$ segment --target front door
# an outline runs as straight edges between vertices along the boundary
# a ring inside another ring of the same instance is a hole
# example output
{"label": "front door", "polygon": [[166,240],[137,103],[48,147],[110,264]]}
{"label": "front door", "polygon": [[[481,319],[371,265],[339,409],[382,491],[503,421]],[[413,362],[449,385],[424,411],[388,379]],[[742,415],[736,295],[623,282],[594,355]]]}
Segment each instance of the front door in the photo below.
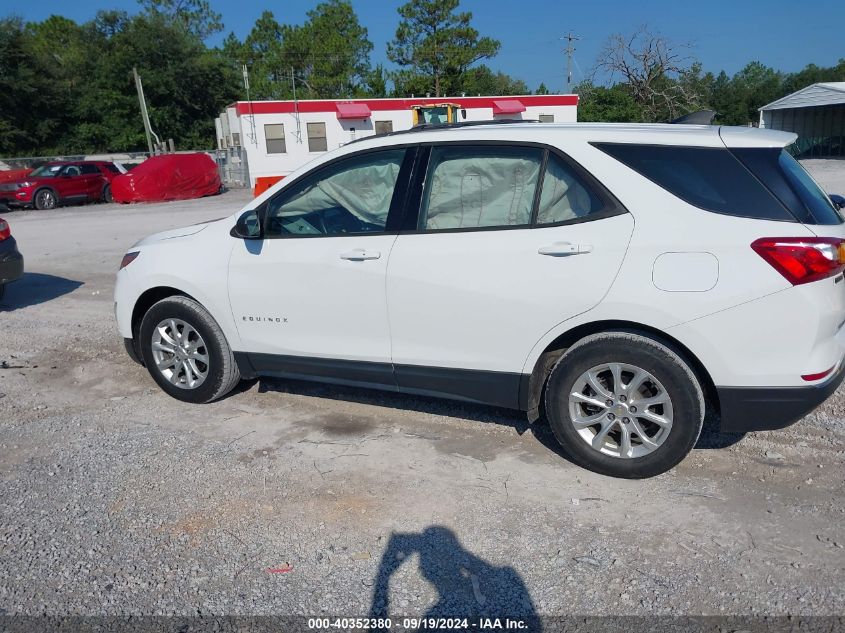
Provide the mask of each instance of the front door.
{"label": "front door", "polygon": [[385,288],[386,268],[397,234],[387,220],[399,213],[404,199],[404,187],[397,187],[397,182],[406,182],[410,167],[405,148],[366,152],[338,159],[288,184],[264,204],[264,240],[246,240],[236,245],[230,261],[229,296],[244,351],[249,352],[254,366],[262,373],[289,375],[305,374],[364,382],[393,384]]}
{"label": "front door", "polygon": [[61,199],[78,199],[86,196],[85,183],[82,177],[81,167],[78,165],[69,165],[64,167],[57,181],[58,192]]}
{"label": "front door", "polygon": [[471,399],[515,407],[523,364],[535,344],[554,326],[595,306],[608,290],[619,269],[634,226],[633,218],[599,185],[567,158],[537,147],[477,145],[439,145],[431,149],[416,232],[399,236],[393,250],[388,270],[387,296],[392,337],[392,355],[399,387],[416,391],[444,391]]}

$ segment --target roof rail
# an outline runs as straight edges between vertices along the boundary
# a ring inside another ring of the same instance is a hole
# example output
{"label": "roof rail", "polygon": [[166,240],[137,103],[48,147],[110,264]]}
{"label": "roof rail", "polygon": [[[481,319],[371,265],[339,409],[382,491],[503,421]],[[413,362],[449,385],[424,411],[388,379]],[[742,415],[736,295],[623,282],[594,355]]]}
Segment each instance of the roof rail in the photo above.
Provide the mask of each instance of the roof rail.
{"label": "roof rail", "polygon": [[501,119],[499,120],[467,121],[454,123],[426,123],[414,126],[408,129],[380,134],[364,136],[351,141],[346,145],[374,138],[381,138],[419,132],[444,130],[471,127],[491,125],[523,123],[538,123],[539,121],[532,119]]}
{"label": "roof rail", "polygon": [[702,110],[690,113],[688,113],[669,122],[672,124],[688,124],[711,125],[717,113],[715,110]]}

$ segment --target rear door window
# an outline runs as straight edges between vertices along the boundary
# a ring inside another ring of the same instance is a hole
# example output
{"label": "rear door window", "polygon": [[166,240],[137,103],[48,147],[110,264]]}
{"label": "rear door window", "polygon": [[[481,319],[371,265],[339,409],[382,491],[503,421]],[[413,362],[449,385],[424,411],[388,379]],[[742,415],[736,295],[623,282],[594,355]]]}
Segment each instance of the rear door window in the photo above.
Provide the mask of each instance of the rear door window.
{"label": "rear door window", "polygon": [[439,230],[529,226],[544,153],[542,149],[531,147],[514,147],[446,145],[432,148],[425,183],[418,229],[423,230]]}
{"label": "rear door window", "polygon": [[613,143],[594,143],[594,146],[623,163],[679,198],[699,208],[718,213],[742,217],[783,221],[797,221],[791,212],[727,149],[662,145],[621,144]]}
{"label": "rear door window", "polygon": [[580,219],[593,214],[604,211],[608,205],[576,174],[575,170],[558,156],[550,152],[543,180],[537,215],[537,225],[543,225],[564,222]]}

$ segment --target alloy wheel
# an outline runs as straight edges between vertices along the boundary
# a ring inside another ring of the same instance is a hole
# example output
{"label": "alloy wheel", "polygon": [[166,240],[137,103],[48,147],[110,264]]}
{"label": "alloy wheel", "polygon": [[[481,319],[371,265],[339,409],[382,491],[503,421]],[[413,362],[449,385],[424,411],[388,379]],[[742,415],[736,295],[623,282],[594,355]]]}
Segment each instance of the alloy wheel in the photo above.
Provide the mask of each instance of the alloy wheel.
{"label": "alloy wheel", "polygon": [[56,198],[52,191],[48,190],[41,190],[37,195],[38,208],[43,209],[53,209],[56,205]]}
{"label": "alloy wheel", "polygon": [[673,409],[671,397],[659,380],[646,370],[633,365],[621,363],[607,363],[591,367],[576,380],[568,397],[570,420],[578,435],[595,450],[607,455],[623,458],[638,458],[653,452],[665,442],[671,430],[673,421]]}
{"label": "alloy wheel", "polygon": [[170,318],[162,321],[153,330],[151,343],[152,355],[156,368],[169,383],[181,389],[197,389],[206,379],[209,372],[209,352],[202,337],[196,329],[183,320]]}

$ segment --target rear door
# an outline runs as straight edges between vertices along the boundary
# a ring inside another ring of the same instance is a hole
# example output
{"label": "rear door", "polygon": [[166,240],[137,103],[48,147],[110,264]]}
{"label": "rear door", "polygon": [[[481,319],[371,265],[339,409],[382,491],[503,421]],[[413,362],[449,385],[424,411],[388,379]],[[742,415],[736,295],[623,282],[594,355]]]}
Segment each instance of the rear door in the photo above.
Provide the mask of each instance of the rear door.
{"label": "rear door", "polygon": [[90,200],[100,200],[104,184],[104,179],[97,165],[93,164],[83,164],[79,166],[81,172],[79,177],[81,185],[81,192]]}
{"label": "rear door", "polygon": [[563,154],[539,146],[444,144],[430,148],[423,184],[418,185],[419,208],[410,231],[400,234],[391,254],[387,278],[387,296],[394,366],[400,387],[421,392],[439,391],[513,407],[517,406],[518,382],[526,358],[537,341],[554,326],[595,306],[607,292],[620,266],[634,226],[633,219],[603,187]]}

